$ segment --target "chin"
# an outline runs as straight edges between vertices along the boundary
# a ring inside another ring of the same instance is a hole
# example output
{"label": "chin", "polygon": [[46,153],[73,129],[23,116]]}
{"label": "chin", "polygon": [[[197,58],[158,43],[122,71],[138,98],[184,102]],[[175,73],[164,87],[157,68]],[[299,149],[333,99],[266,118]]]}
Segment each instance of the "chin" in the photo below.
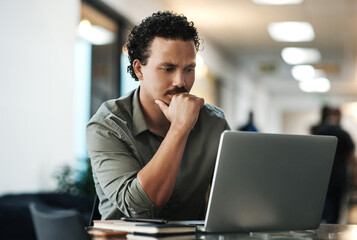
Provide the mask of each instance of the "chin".
{"label": "chin", "polygon": [[168,95],[162,98],[161,99],[165,104],[169,106],[171,102],[173,95]]}
{"label": "chin", "polygon": [[[162,101],[163,102],[168,106],[170,105],[171,101],[171,99],[166,99],[168,98],[164,99],[166,98],[157,98],[157,99]],[[155,100],[156,99],[152,100],[155,101]]]}
{"label": "chin", "polygon": [[169,106],[171,102],[171,100],[163,100],[166,105]]}

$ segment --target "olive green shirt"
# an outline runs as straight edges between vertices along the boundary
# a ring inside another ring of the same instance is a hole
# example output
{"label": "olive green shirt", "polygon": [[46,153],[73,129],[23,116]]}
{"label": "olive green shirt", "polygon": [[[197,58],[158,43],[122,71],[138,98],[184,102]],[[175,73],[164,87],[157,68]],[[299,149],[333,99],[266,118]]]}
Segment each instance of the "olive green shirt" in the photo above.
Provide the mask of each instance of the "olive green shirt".
{"label": "olive green shirt", "polygon": [[[118,219],[124,216],[147,218],[163,218],[172,220],[203,219],[205,212],[205,196],[213,175],[220,136],[223,131],[230,128],[221,110],[206,103],[201,110],[196,124],[190,133],[185,148],[175,186],[171,197],[164,207],[156,207],[144,191],[137,178],[137,174],[152,158],[158,149],[164,138],[150,131],[143,115],[139,99],[140,87],[134,91],[118,99],[106,101],[91,119],[86,128],[88,152],[91,162],[96,191],[100,201],[99,210],[103,219]],[[169,155],[166,160],[170,161]]]}

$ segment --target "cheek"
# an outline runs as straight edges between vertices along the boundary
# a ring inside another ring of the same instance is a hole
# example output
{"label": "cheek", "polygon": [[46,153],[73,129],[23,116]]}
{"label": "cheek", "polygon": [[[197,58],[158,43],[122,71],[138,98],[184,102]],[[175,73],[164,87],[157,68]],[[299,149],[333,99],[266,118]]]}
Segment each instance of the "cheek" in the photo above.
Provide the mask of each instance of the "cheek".
{"label": "cheek", "polygon": [[152,77],[150,83],[149,82],[150,86],[149,87],[157,94],[161,95],[162,93],[167,91],[170,87],[170,80],[166,78],[160,74],[154,74],[150,77]]}
{"label": "cheek", "polygon": [[170,76],[168,74],[162,73],[158,73],[157,75],[156,73],[156,77],[155,79],[157,87],[162,89],[166,89],[171,87],[172,80]]}
{"label": "cheek", "polygon": [[186,86],[188,89],[189,90],[191,89],[194,83],[195,79],[195,75],[194,74],[189,76],[188,75],[186,82]]}

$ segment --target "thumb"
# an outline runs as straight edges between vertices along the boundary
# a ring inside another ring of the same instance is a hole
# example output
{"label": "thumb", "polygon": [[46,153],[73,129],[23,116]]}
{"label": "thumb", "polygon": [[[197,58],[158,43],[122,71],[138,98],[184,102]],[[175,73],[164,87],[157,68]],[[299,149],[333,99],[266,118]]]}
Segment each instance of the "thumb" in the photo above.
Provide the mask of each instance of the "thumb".
{"label": "thumb", "polygon": [[162,100],[156,99],[155,102],[159,107],[160,109],[164,114],[165,116],[168,108],[168,107]]}

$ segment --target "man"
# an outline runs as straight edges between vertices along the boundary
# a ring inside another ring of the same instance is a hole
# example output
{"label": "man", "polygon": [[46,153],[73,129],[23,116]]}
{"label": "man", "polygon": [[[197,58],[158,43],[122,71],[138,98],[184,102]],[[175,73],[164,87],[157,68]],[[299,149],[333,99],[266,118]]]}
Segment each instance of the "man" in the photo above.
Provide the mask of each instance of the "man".
{"label": "man", "polygon": [[348,182],[348,174],[347,170],[349,163],[354,161],[354,150],[355,146],[349,134],[340,126],[341,116],[341,111],[337,108],[331,108],[326,106],[322,110],[322,119],[321,124],[316,127],[312,128],[312,134],[319,135],[329,135],[338,137],[338,142],[331,175],[322,218],[323,222],[336,224],[339,221],[342,202],[344,196],[347,192]]}
{"label": "man", "polygon": [[186,17],[168,12],[158,12],[147,18],[130,33],[127,44],[130,63],[129,70],[133,78],[140,81],[140,88],[118,99],[105,102],[91,119],[87,127],[87,144],[92,166],[96,190],[100,201],[99,210],[103,219],[117,219],[123,216],[150,218],[162,218],[174,220],[189,219],[203,219],[205,211],[205,196],[213,174],[220,134],[229,127],[220,109],[204,103],[203,99],[189,93],[195,80],[196,53],[199,49],[200,41],[193,23],[187,21]]}
{"label": "man", "polygon": [[249,114],[247,123],[237,129],[239,131],[258,132],[258,130],[254,123],[254,115],[253,111],[250,111]]}
{"label": "man", "polygon": [[320,116],[321,114],[321,117],[320,122],[315,125],[311,126],[310,129],[310,133],[313,134],[314,134],[319,131],[320,128],[323,128],[330,123],[328,123],[329,119],[328,120],[331,110],[331,108],[329,106],[325,105],[321,108]]}

